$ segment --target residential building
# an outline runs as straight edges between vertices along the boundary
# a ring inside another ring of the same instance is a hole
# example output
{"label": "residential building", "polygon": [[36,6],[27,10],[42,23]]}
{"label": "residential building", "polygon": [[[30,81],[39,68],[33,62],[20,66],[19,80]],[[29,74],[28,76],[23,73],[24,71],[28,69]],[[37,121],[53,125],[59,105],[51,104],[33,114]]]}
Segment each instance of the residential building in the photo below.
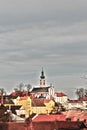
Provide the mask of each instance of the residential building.
{"label": "residential building", "polygon": [[83,103],[83,109],[86,110],[87,110],[87,96],[82,97],[84,98],[80,98],[80,101],[84,102]]}
{"label": "residential building", "polygon": [[87,97],[84,97],[79,100],[69,100],[68,103],[68,109],[72,109],[77,108],[84,110],[87,110]]}
{"label": "residential building", "polygon": [[37,98],[33,99],[28,96],[24,96],[26,97],[18,97],[16,100],[16,105],[21,105],[22,107],[22,109],[21,109],[17,112],[20,116],[20,114],[31,115],[32,113],[41,114],[41,113],[44,114],[54,113],[57,112],[58,108],[58,106],[54,100],[50,99]]}
{"label": "residential building", "polygon": [[55,94],[54,98],[57,103],[61,103],[67,110],[68,108],[68,96],[62,92],[55,92]]}

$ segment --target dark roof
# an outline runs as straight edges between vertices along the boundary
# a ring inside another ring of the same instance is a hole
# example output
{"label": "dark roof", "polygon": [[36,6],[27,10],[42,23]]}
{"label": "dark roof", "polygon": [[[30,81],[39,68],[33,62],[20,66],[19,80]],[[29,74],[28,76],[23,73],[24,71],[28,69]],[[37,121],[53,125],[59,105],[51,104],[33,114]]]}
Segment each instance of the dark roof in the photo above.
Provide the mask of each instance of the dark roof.
{"label": "dark roof", "polygon": [[48,99],[44,99],[36,98],[34,99],[32,99],[32,106],[35,106],[40,107],[38,106],[44,107],[46,102],[47,103],[48,103],[52,100]]}
{"label": "dark roof", "polygon": [[[6,96],[3,96],[3,104],[14,104],[14,103],[11,99]],[[0,103],[1,101],[1,96],[0,98]]]}
{"label": "dark roof", "polygon": [[50,121],[52,122],[48,121],[44,121],[42,122],[33,122],[33,128],[37,130],[41,130],[39,129],[44,130],[49,130],[54,129],[58,130],[56,129],[61,130],[80,130],[82,127],[82,129],[87,127],[85,125],[83,122],[76,122],[78,121],[74,122],[68,121],[70,122],[66,121]]}
{"label": "dark roof", "polygon": [[2,118],[4,114],[7,110],[7,109],[4,105],[0,105],[0,121],[2,121]]}
{"label": "dark roof", "polygon": [[30,92],[32,93],[39,92],[48,92],[49,87],[40,87],[36,88],[32,88],[34,89]]}
{"label": "dark roof", "polygon": [[[13,105],[15,106],[10,106],[10,109],[13,110],[14,109],[15,110],[19,110],[20,109],[22,105]],[[9,109],[9,106],[6,106],[7,109]]]}
{"label": "dark roof", "polygon": [[12,92],[10,95],[11,98],[14,99],[18,97],[19,95],[20,97],[23,96],[30,95],[30,92],[26,91],[15,91],[17,92]]}
{"label": "dark roof", "polygon": [[43,99],[33,99],[32,102],[32,106],[33,106],[42,107],[40,106],[44,107],[45,106],[44,101]]}

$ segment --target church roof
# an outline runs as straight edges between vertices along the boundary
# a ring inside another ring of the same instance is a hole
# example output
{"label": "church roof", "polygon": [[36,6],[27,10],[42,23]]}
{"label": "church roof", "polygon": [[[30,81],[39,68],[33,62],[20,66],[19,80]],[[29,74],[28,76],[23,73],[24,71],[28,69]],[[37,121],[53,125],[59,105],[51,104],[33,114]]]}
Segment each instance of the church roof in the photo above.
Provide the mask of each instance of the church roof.
{"label": "church roof", "polygon": [[48,89],[51,87],[39,87],[37,88],[33,88],[33,91],[32,89],[31,93],[40,92],[48,92]]}

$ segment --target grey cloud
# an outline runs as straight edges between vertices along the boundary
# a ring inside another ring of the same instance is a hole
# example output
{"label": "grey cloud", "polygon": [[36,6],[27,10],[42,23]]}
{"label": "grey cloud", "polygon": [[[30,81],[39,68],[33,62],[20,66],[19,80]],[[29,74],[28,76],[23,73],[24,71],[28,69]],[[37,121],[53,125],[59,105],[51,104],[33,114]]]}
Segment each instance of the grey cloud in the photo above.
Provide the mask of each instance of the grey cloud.
{"label": "grey cloud", "polygon": [[[11,32],[7,32],[7,33],[1,35],[1,39],[2,43],[0,46],[4,48],[2,50],[4,53],[4,55],[8,56],[7,60],[10,61],[16,61],[16,60],[20,62],[21,60],[27,61],[27,57],[30,61],[31,57],[32,59],[44,58],[47,56],[45,55],[51,55],[55,53],[57,55],[65,55],[67,56],[68,54],[72,56],[72,55],[79,54],[86,54],[86,43],[87,39],[86,36],[86,32],[84,29],[83,33],[80,30],[79,34],[80,32],[79,36],[77,30],[80,28],[77,26],[76,25],[72,27],[72,24],[71,27],[61,27],[53,25],[53,26],[46,28],[44,26],[44,29],[40,27],[37,27],[25,29],[19,29],[15,31]],[[61,33],[64,33],[67,32],[65,35]],[[82,29],[82,27],[84,28],[84,26],[81,26]],[[76,26],[77,28],[78,27],[76,31]],[[75,31],[75,35],[74,33]],[[82,40],[82,44],[81,42]],[[69,34],[70,33],[72,34]]]}
{"label": "grey cloud", "polygon": [[87,2],[85,0],[83,1],[79,0],[75,1],[69,0],[64,1],[54,0],[55,1],[49,0],[51,1],[47,0],[43,1],[44,0],[38,0],[36,1],[32,0],[32,1],[30,0],[26,1],[28,0],[16,1],[18,0],[13,1],[9,0],[4,2],[0,1],[0,17],[1,15],[0,23],[3,24],[18,24],[22,23],[23,24],[29,22],[31,23],[34,22],[34,24],[40,22],[52,21],[56,21],[60,23],[67,23],[71,22],[71,23],[75,21],[81,21],[82,19],[86,19],[87,14],[86,13],[87,9],[86,6]]}
{"label": "grey cloud", "polygon": [[0,85],[9,87],[5,89],[11,90],[9,89],[18,82],[22,81],[26,82],[29,81],[35,85],[39,77],[39,71],[43,66],[46,71],[47,77],[49,82],[54,82],[56,90],[60,89],[67,90],[77,85],[77,86],[81,84],[81,79],[78,78],[81,73],[87,69],[87,27],[87,7],[86,9],[87,1],[85,0],[81,1],[81,0],[74,1],[70,0],[63,1],[55,0],[36,0],[38,1],[32,0],[25,0],[21,1],[13,0],[9,0],[0,2],[0,44]]}

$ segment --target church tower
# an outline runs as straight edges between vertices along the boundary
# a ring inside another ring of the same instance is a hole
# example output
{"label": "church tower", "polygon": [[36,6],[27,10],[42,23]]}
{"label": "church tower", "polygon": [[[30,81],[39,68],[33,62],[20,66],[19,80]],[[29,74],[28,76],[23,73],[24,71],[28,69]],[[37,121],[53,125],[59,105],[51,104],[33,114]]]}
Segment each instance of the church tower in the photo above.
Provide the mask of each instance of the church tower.
{"label": "church tower", "polygon": [[40,79],[40,87],[45,87],[45,78],[43,68],[42,69]]}

